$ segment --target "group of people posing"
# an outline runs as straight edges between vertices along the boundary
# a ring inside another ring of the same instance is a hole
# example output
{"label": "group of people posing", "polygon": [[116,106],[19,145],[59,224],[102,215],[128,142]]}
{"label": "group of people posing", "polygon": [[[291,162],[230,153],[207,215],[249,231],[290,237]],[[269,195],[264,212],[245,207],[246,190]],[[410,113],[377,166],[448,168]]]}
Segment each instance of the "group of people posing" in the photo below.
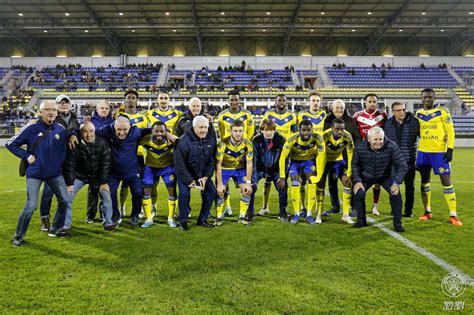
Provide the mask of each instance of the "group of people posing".
{"label": "group of people posing", "polygon": [[[223,224],[225,216],[232,214],[228,187],[233,185],[241,191],[238,222],[245,225],[252,223],[255,211],[255,197],[259,181],[264,180],[263,207],[256,213],[263,216],[269,213],[269,199],[272,182],[278,193],[280,221],[296,224],[304,219],[310,224],[321,224],[324,216],[341,212],[337,181],[342,183],[342,221],[357,228],[367,226],[365,198],[367,190],[373,186],[374,195],[372,213],[377,216],[381,186],[389,193],[395,231],[403,233],[401,184],[405,183],[404,217],[413,217],[415,169],[421,173],[421,193],[424,210],[420,220],[432,220],[430,179],[431,171],[440,176],[449,210],[451,225],[462,226],[456,212],[456,198],[450,177],[454,143],[453,122],[447,109],[435,105],[435,92],[428,88],[421,92],[423,107],[414,114],[407,112],[405,103],[396,102],[391,105],[393,116],[388,118],[386,112],[378,109],[377,95],[369,94],[364,97],[365,109],[349,117],[342,99],[333,100],[330,114],[321,109],[322,96],[316,92],[309,95],[307,109],[298,113],[290,112],[285,94],[276,95],[274,108],[267,111],[257,129],[251,113],[242,107],[238,90],[228,92],[228,108],[218,114],[216,131],[210,116],[204,112],[200,99],[195,96],[188,101],[189,109],[184,113],[171,107],[169,93],[159,92],[156,107],[144,112],[137,112],[138,93],[133,90],[126,91],[123,105],[112,111],[107,100],[99,102],[93,114],[85,117],[80,125],[71,108],[71,100],[66,94],[59,95],[55,101],[44,101],[39,108],[40,116],[7,142],[7,149],[26,162],[27,201],[19,219],[13,242],[13,246],[21,246],[33,213],[37,208],[40,186],[44,182],[41,204],[41,229],[53,237],[68,236],[72,225],[72,204],[77,193],[88,184],[86,223],[93,223],[99,207],[105,230],[113,230],[123,221],[128,191],[132,194],[131,226],[147,228],[153,225],[156,214],[157,186],[161,178],[167,189],[167,222],[170,227],[188,231],[191,190],[201,193],[202,201],[196,225],[211,229]],[[332,209],[323,212],[326,180],[330,191]],[[50,208],[53,195],[57,196],[58,204],[54,219],[50,225]],[[210,222],[210,212],[215,201],[217,209],[214,222]],[[290,193],[293,213],[288,212],[288,189]]]}

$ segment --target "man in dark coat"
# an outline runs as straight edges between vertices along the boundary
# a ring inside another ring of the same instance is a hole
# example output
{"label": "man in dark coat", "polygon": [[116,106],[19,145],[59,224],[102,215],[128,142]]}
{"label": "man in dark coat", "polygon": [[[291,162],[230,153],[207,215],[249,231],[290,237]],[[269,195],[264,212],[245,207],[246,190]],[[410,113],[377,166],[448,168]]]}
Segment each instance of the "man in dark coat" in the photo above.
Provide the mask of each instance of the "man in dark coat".
{"label": "man in dark coat", "polygon": [[190,207],[190,192],[192,188],[196,188],[201,191],[202,203],[200,214],[196,225],[208,228],[215,226],[207,222],[212,204],[215,199],[217,194],[215,186],[212,180],[212,176],[216,167],[216,162],[215,158],[217,145],[215,139],[208,133],[209,123],[207,118],[203,116],[196,116],[193,120],[193,129],[187,132],[179,141],[174,153],[174,164],[179,190],[178,202],[179,210],[180,229],[184,232],[188,230],[187,220]]}
{"label": "man in dark coat", "polygon": [[[204,115],[204,111],[200,99],[196,97],[194,97],[189,100],[189,108],[180,119],[177,124],[175,135],[180,137],[192,129],[192,122],[194,118],[199,115]],[[216,134],[213,126],[212,121],[210,116],[208,116],[209,122],[210,120],[208,133],[214,138],[216,138]]]}
{"label": "man in dark coat", "polygon": [[408,166],[408,170],[404,178],[405,188],[405,194],[404,217],[413,217],[412,213],[414,202],[415,167],[417,148],[417,139],[419,135],[420,126],[418,121],[411,112],[406,112],[406,105],[399,102],[394,102],[391,106],[393,114],[393,117],[389,118],[385,124],[384,129],[386,138],[395,142],[398,146],[403,155]]}
{"label": "man in dark coat", "polygon": [[109,187],[107,181],[110,172],[111,162],[111,156],[109,147],[106,141],[100,136],[96,136],[93,122],[87,122],[80,126],[80,139],[78,144],[75,149],[69,150],[66,160],[64,164],[63,173],[67,186],[67,190],[71,195],[71,204],[68,208],[64,228],[65,230],[72,228],[72,203],[76,195],[84,185],[94,186],[93,190],[98,192],[102,201],[103,223],[104,229],[111,230],[116,226],[111,221],[112,213],[112,204]]}
{"label": "man in dark coat", "polygon": [[403,180],[407,171],[407,164],[398,146],[392,141],[384,138],[384,131],[379,127],[372,127],[369,131],[366,139],[356,146],[354,153],[352,164],[353,176],[353,189],[355,197],[355,205],[357,212],[357,221],[354,225],[355,228],[360,228],[367,225],[366,216],[366,206],[365,202],[366,192],[373,184],[378,184],[384,188],[390,195],[390,202],[394,218],[393,221],[395,231],[400,232],[404,231],[401,220],[402,203],[402,199],[399,187]]}

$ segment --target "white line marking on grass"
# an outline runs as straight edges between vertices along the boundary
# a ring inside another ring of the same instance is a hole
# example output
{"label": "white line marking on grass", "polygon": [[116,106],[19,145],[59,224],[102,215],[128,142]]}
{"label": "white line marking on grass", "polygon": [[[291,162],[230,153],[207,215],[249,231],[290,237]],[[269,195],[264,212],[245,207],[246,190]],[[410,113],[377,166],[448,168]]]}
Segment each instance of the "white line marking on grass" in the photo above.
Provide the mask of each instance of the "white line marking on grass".
{"label": "white line marking on grass", "polygon": [[371,218],[366,219],[374,226],[380,229],[384,232],[398,240],[411,249],[429,259],[442,268],[451,273],[455,273],[459,274],[466,280],[466,284],[474,288],[474,281],[472,277],[467,274],[463,272],[458,268],[446,262],[440,258],[430,252],[404,237],[398,233],[386,227],[386,226]]}
{"label": "white line marking on grass", "polygon": [[9,193],[20,192],[24,192],[26,191],[26,187],[25,189],[11,190],[6,190],[0,191],[0,193]]}

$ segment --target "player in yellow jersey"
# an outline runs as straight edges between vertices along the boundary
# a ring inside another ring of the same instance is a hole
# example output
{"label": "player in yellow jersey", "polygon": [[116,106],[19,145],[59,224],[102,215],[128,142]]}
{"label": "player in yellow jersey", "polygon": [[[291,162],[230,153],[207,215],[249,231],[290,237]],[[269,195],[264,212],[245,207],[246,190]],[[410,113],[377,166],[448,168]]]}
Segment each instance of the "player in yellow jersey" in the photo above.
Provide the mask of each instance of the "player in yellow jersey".
{"label": "player in yellow jersey", "polygon": [[[228,97],[229,109],[223,111],[219,114],[217,119],[218,123],[218,131],[219,139],[221,140],[230,136],[231,124],[236,120],[240,120],[244,122],[244,133],[243,137],[251,141],[254,135],[254,123],[252,115],[248,110],[241,108],[240,101],[240,92],[236,90],[233,90],[228,93]],[[228,195],[228,189],[226,189],[225,202],[225,214],[230,216],[232,212]]]}
{"label": "player in yellow jersey", "polygon": [[240,210],[238,222],[242,224],[249,224],[249,220],[247,213],[251,197],[250,196],[252,191],[251,182],[253,166],[253,149],[252,142],[243,137],[244,133],[244,122],[240,120],[234,120],[231,126],[231,133],[230,137],[225,138],[219,142],[217,147],[216,168],[217,192],[218,196],[217,201],[217,216],[216,225],[222,225],[224,202],[224,196],[228,182],[231,178],[238,182],[241,193]]}
{"label": "player in yellow jersey", "polygon": [[[289,138],[292,134],[297,133],[298,127],[297,118],[294,112],[288,110],[287,101],[287,97],[283,94],[278,94],[275,100],[275,108],[267,111],[264,115],[263,119],[269,119],[275,122],[275,131],[285,138],[285,140]],[[269,213],[269,202],[271,186],[272,180],[266,177],[264,184],[264,188],[263,205],[262,209],[257,213],[262,216]]]}
{"label": "player in yellow jersey", "polygon": [[[139,128],[148,128],[148,122],[145,116],[137,111],[137,107],[138,99],[139,95],[137,91],[133,90],[127,90],[124,95],[124,103],[119,109],[119,111],[114,113],[114,119],[119,116],[125,116],[129,118],[133,126],[137,126]],[[126,183],[122,182],[120,193],[120,210],[122,218],[125,214],[126,210],[126,202],[128,198],[129,189]],[[140,167],[143,168],[144,164],[144,159],[143,148],[139,146],[137,150],[137,154],[139,162]]]}
{"label": "player in yellow jersey", "polygon": [[439,176],[444,189],[444,196],[450,212],[450,222],[457,227],[463,225],[457,216],[456,209],[456,195],[450,178],[451,170],[450,162],[452,161],[455,138],[453,122],[449,112],[446,108],[438,106],[434,107],[435,93],[433,89],[427,88],[421,92],[421,98],[423,105],[423,109],[418,110],[415,115],[420,124],[420,137],[416,165],[420,172],[421,178],[421,192],[423,204],[426,212],[418,219],[425,221],[432,218],[430,203],[431,196],[430,181],[431,169]]}
{"label": "player in yellow jersey", "polygon": [[340,118],[335,118],[331,124],[331,129],[326,130],[322,135],[326,149],[326,162],[324,174],[317,185],[317,199],[318,217],[320,218],[323,207],[324,199],[325,184],[327,175],[330,171],[334,172],[341,181],[344,188],[343,195],[343,213],[342,220],[350,224],[354,224],[354,223],[349,214],[352,191],[351,174],[352,176],[352,160],[354,148],[354,144],[351,134],[345,130],[345,122]]}
{"label": "player in yellow jersey", "polygon": [[324,128],[324,122],[327,115],[325,111],[320,109],[322,99],[321,94],[317,93],[318,92],[314,92],[309,95],[308,99],[309,103],[309,109],[299,112],[297,118],[299,124],[303,120],[307,120],[311,121],[313,127],[313,131],[322,133]]}
{"label": "player in yellow jersey", "polygon": [[290,157],[289,175],[291,179],[291,193],[294,215],[291,221],[292,224],[297,224],[300,218],[301,198],[300,186],[303,178],[302,175],[307,179],[308,194],[307,215],[306,217],[309,224],[322,223],[315,221],[312,212],[316,204],[316,185],[321,179],[324,172],[324,168],[326,155],[324,143],[322,136],[318,133],[313,133],[312,123],[308,120],[302,120],[299,125],[299,133],[295,134],[288,139],[284,146],[279,160],[280,178],[278,185],[282,190],[286,184],[286,159]]}
{"label": "player in yellow jersey", "polygon": [[[175,135],[177,124],[180,119],[183,115],[182,112],[171,107],[170,106],[170,98],[168,93],[164,91],[160,91],[157,98],[158,102],[158,106],[157,107],[146,112],[146,116],[148,120],[150,125],[157,121],[163,122],[166,126],[168,132],[167,132],[166,138],[174,144],[178,138]],[[152,190],[152,197],[153,213],[157,212],[156,211],[157,191],[158,180],[157,180],[153,189]]]}
{"label": "player in yellow jersey", "polygon": [[174,145],[166,137],[167,130],[164,122],[156,121],[152,126],[151,134],[140,140],[139,144],[142,145],[146,152],[145,164],[144,168],[142,181],[144,189],[143,188],[142,206],[146,216],[146,221],[140,226],[144,228],[150,227],[153,223],[152,206],[151,195],[152,189],[157,179],[161,177],[168,191],[168,225],[173,228],[177,226],[173,219],[175,211],[177,198],[176,189],[176,182],[175,171],[173,167],[173,157]]}

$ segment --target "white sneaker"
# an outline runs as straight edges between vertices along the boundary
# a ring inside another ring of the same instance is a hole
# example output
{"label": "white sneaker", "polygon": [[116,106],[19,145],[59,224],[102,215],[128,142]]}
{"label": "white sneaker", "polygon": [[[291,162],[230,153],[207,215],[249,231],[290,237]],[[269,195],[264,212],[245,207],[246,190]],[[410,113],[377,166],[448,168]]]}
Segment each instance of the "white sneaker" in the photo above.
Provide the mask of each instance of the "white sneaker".
{"label": "white sneaker", "polygon": [[341,220],[349,224],[353,224],[355,223],[349,215],[343,215],[341,218]]}
{"label": "white sneaker", "polygon": [[139,214],[139,218],[142,219],[145,217],[145,212],[144,214],[143,208]]}
{"label": "white sneaker", "polygon": [[149,228],[152,224],[153,226],[153,220],[147,220],[140,226],[143,228]]}
{"label": "white sneaker", "polygon": [[318,224],[322,224],[322,220],[320,215],[319,214],[316,216],[315,223]]}
{"label": "white sneaker", "polygon": [[126,208],[125,207],[121,207],[120,210],[121,217],[124,217],[126,214]]}
{"label": "white sneaker", "polygon": [[270,213],[269,209],[267,208],[262,208],[257,214],[260,216],[264,216],[266,214]]}
{"label": "white sneaker", "polygon": [[168,225],[172,228],[176,228],[177,226],[177,225],[173,219],[168,219],[167,221]]}
{"label": "white sneaker", "polygon": [[374,205],[373,209],[372,210],[372,214],[377,216],[381,215],[380,214],[378,210],[378,206]]}

